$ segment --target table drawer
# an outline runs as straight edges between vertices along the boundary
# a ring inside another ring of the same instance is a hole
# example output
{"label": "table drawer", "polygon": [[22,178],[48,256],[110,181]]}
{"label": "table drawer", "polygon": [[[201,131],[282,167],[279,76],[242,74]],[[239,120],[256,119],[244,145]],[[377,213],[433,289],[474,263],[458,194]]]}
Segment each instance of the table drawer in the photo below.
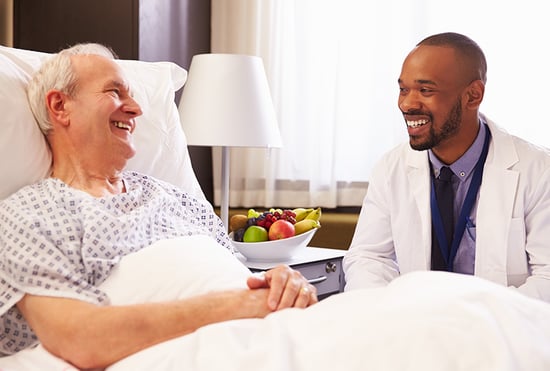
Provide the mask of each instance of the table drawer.
{"label": "table drawer", "polygon": [[341,259],[330,259],[326,260],[296,265],[292,268],[299,270],[306,279],[316,287],[318,296],[321,299],[334,293],[341,292],[343,289],[343,275]]}

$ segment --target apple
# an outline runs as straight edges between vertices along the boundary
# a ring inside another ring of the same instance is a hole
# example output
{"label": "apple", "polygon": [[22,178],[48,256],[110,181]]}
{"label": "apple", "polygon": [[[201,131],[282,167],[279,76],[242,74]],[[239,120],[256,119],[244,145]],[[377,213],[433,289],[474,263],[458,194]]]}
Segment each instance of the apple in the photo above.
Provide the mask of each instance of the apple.
{"label": "apple", "polygon": [[295,236],[295,229],[293,224],[287,220],[279,219],[272,224],[269,229],[268,234],[269,240],[275,240],[287,238]]}
{"label": "apple", "polygon": [[268,240],[268,233],[266,229],[260,226],[253,226],[255,225],[248,227],[244,233],[243,238],[243,242],[263,242]]}

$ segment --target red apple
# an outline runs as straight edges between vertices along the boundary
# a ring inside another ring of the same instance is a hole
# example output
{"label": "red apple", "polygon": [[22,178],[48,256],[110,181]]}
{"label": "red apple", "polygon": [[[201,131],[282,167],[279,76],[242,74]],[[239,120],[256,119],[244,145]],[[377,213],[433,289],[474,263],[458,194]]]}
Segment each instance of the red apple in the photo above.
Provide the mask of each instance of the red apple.
{"label": "red apple", "polygon": [[281,219],[276,221],[270,226],[268,234],[269,240],[276,240],[291,237],[295,235],[295,230],[294,226],[291,222]]}

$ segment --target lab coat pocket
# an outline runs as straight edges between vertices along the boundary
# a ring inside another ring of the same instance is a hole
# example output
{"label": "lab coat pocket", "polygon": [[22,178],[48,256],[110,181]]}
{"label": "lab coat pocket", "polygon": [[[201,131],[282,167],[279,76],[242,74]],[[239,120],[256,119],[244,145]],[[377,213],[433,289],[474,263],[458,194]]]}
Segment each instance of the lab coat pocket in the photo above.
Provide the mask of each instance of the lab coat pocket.
{"label": "lab coat pocket", "polygon": [[524,219],[522,218],[513,218],[510,223],[507,251],[507,267],[509,284],[515,285],[523,283],[528,274],[528,269],[526,249],[526,235]]}

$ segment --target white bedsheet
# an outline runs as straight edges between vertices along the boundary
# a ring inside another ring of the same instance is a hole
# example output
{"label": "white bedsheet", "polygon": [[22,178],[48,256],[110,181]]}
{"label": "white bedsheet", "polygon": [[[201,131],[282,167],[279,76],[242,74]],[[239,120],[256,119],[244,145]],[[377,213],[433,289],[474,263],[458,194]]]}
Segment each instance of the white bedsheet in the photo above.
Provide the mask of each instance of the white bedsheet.
{"label": "white bedsheet", "polygon": [[[278,371],[339,370],[419,370],[426,371],[491,370],[550,371],[550,305],[524,296],[512,290],[474,277],[440,272],[417,272],[405,275],[395,280],[386,288],[353,291],[335,295],[305,310],[291,309],[274,313],[264,319],[237,320],[206,326],[192,334],[162,343],[135,354],[109,367],[107,371],[174,370]],[[39,347],[0,359],[0,370],[71,370],[70,366]],[[213,259],[220,264],[231,264],[222,257]],[[204,256],[218,253],[205,249]],[[235,277],[243,272],[235,266]],[[174,256],[168,247],[165,255]],[[129,276],[133,270],[127,269],[124,275]]]}

